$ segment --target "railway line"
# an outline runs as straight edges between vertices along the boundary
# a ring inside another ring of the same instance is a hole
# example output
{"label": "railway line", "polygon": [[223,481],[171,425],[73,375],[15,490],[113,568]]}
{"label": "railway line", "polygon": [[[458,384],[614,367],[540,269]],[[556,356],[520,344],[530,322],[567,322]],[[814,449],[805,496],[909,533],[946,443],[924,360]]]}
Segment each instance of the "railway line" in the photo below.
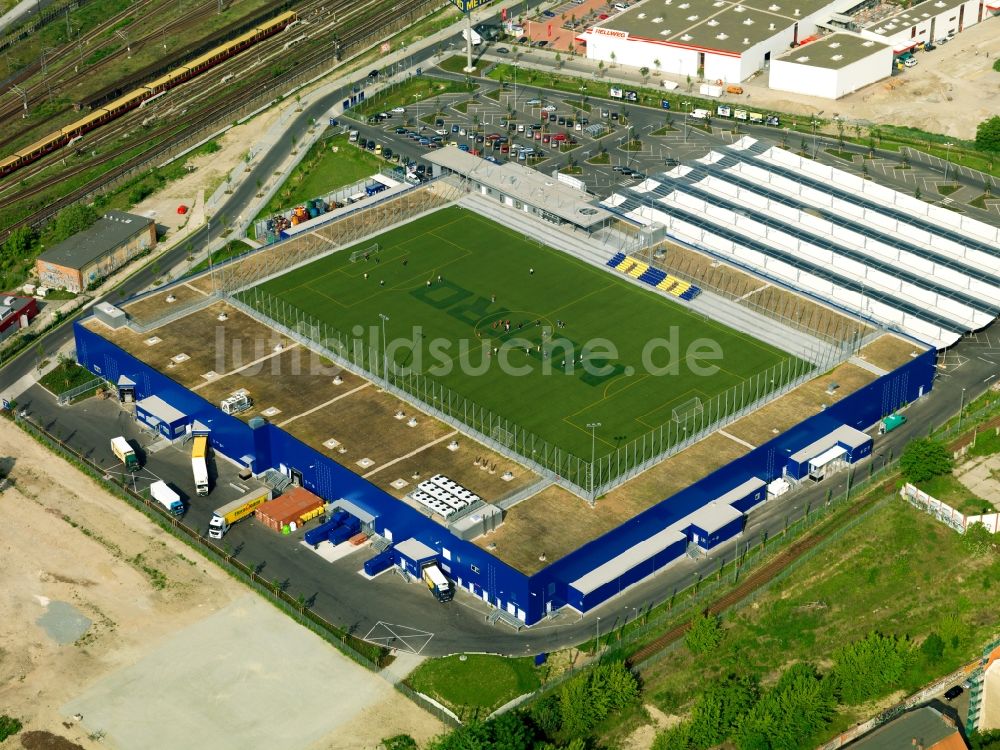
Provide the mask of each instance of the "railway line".
{"label": "railway line", "polygon": [[[715,600],[702,610],[702,614],[718,615],[741,602],[754,592],[774,579],[792,564],[836,532],[841,524],[832,524],[824,528],[813,532],[797,540],[742,580],[738,585]],[[665,632],[639,649],[627,658],[629,667],[639,667],[651,657],[683,638],[692,625],[692,620],[686,620]],[[894,490],[889,482],[880,486],[884,492],[870,491],[861,496],[860,500],[852,506],[852,515],[858,515],[873,505],[886,493],[890,493]]]}
{"label": "railway line", "polygon": [[[246,58],[232,58],[204,79],[196,79],[173,91],[184,93],[183,105],[164,96],[151,110],[134,110],[111,126],[93,132],[98,136],[85,138],[86,147],[95,152],[106,146],[107,151],[58,173],[47,174],[34,185],[30,182],[54,163],[72,155],[72,151],[49,156],[32,170],[18,175],[23,182],[8,180],[0,197],[0,210],[41,195],[53,187],[117,158],[122,147],[132,151],[148,144],[149,148],[71,191],[57,200],[30,207],[24,217],[4,229],[1,240],[16,226],[40,223],[64,206],[92,193],[106,183],[167,152],[174,143],[217,123],[221,125],[231,121],[231,114],[247,101],[262,100],[287,86],[298,77],[303,69],[311,69],[337,54],[350,55],[368,46],[367,42],[407,11],[416,12],[437,7],[439,1],[390,5],[376,0],[361,6],[354,5],[350,14],[336,14],[335,21],[326,14],[305,27],[311,43],[298,45],[286,50],[281,36],[271,38],[258,53],[254,74],[240,76],[244,86],[227,94],[223,102],[209,97],[233,68],[246,69]],[[151,116],[168,122],[123,145],[119,143],[124,134],[132,132]],[[292,65],[288,71],[277,77],[270,76],[265,61],[278,58]],[[375,7],[374,13],[337,37],[331,37],[330,28],[340,27]],[[191,106],[201,101],[204,106]]]}

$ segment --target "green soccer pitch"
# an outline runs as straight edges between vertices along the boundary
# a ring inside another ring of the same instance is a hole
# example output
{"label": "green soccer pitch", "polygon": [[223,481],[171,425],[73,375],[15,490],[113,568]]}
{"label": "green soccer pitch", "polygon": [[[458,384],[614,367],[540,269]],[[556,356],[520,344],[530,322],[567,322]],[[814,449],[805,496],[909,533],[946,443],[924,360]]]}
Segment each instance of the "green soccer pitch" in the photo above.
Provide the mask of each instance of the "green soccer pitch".
{"label": "green soccer pitch", "polygon": [[[467,210],[451,206],[267,281],[258,288],[323,322],[355,351],[368,347],[376,354],[372,369],[378,372],[382,354],[381,329],[385,324],[388,357],[399,366],[417,371],[564,450],[589,461],[592,449],[590,423],[596,423],[596,456],[604,456],[631,440],[674,421],[674,408],[687,409],[697,397],[702,403],[791,356],[693,312],[679,303],[638,287],[613,271],[591,266]],[[351,255],[375,245],[380,248],[352,262]],[[708,360],[713,348],[714,342],[721,357]],[[581,353],[590,364],[590,373],[580,362]],[[601,346],[588,356],[586,345]],[[252,291],[242,295],[254,305]],[[651,351],[649,341],[662,339]],[[616,348],[609,357],[608,341]]]}

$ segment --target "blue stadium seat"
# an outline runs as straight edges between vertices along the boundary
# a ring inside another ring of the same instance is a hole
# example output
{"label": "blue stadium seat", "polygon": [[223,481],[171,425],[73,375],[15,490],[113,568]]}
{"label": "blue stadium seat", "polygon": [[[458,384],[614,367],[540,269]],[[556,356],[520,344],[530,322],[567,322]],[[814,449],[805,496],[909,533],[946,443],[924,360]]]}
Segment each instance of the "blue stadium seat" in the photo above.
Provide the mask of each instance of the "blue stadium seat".
{"label": "blue stadium seat", "polygon": [[612,268],[617,267],[619,263],[625,259],[625,254],[620,252],[614,255],[608,262],[607,265]]}

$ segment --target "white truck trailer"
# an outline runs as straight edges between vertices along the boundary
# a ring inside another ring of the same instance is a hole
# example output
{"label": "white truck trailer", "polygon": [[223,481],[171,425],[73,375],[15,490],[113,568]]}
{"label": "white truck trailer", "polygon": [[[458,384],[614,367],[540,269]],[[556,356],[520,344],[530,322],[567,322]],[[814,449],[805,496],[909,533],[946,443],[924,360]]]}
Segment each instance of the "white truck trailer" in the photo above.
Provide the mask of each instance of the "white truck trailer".
{"label": "white truck trailer", "polygon": [[197,495],[201,496],[209,494],[209,483],[206,459],[208,447],[208,439],[205,435],[194,436],[192,451],[192,467],[193,477]]}
{"label": "white truck trailer", "polygon": [[150,496],[159,503],[174,516],[181,516],[184,512],[185,508],[180,496],[163,481],[156,481],[150,485]]}

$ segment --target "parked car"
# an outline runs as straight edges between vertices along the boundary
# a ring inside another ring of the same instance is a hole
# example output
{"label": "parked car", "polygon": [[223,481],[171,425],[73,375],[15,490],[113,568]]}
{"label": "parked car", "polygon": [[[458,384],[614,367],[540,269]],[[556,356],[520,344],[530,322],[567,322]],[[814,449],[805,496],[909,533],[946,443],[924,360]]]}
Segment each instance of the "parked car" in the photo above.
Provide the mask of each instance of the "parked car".
{"label": "parked car", "polygon": [[396,127],[394,131],[396,135],[402,135],[407,133],[407,132],[406,128],[402,127]]}
{"label": "parked car", "polygon": [[547,44],[547,40],[541,40],[533,42],[531,46],[537,48],[543,48],[548,45]]}
{"label": "parked car", "polygon": [[446,129],[438,129],[434,132],[439,136],[443,136],[448,135],[449,131]]}
{"label": "parked car", "polygon": [[672,158],[665,158],[665,165],[668,167],[676,167],[680,165],[680,161],[676,159]]}
{"label": "parked car", "polygon": [[612,167],[612,171],[620,173],[624,171],[625,168],[619,165],[615,165],[613,166]]}
{"label": "parked car", "polygon": [[912,57],[904,61],[904,66],[910,68],[915,67],[918,63],[917,58]]}
{"label": "parked car", "polygon": [[443,119],[439,118],[435,121],[436,128],[437,127],[442,127],[445,125],[445,121]]}
{"label": "parked car", "polygon": [[379,70],[375,69],[374,69],[369,72],[368,77],[371,79],[377,78],[380,75]]}
{"label": "parked car", "polygon": [[459,150],[466,152],[468,152],[470,149],[469,145],[463,143],[458,146]]}
{"label": "parked car", "polygon": [[935,49],[936,49],[936,47],[933,43],[929,42],[928,42],[923,46],[924,51],[931,51]]}
{"label": "parked car", "polygon": [[623,2],[616,2],[613,6],[614,9],[619,12],[627,10],[629,6]]}
{"label": "parked car", "polygon": [[458,133],[460,128],[458,124],[453,124],[451,127],[451,132],[454,133]]}
{"label": "parked car", "polygon": [[530,99],[525,102],[526,107],[527,106],[537,106],[541,104],[541,100],[536,98],[532,99]]}
{"label": "parked car", "polygon": [[964,692],[964,689],[960,685],[956,685],[944,692],[944,696],[947,701],[952,701]]}
{"label": "parked car", "polygon": [[405,108],[401,107],[396,107],[391,110],[394,113],[398,114],[402,114],[406,112]]}
{"label": "parked car", "polygon": [[547,18],[554,18],[556,15],[556,13],[550,10],[547,10],[543,12],[543,16]]}
{"label": "parked car", "polygon": [[526,44],[530,41],[528,37],[526,36],[521,36],[517,41],[518,44]]}
{"label": "parked car", "polygon": [[776,115],[769,115],[766,119],[766,124],[770,126],[780,127],[780,118]]}
{"label": "parked car", "polygon": [[495,49],[495,52],[499,54],[507,54],[509,53],[509,49],[505,47],[499,47]]}

